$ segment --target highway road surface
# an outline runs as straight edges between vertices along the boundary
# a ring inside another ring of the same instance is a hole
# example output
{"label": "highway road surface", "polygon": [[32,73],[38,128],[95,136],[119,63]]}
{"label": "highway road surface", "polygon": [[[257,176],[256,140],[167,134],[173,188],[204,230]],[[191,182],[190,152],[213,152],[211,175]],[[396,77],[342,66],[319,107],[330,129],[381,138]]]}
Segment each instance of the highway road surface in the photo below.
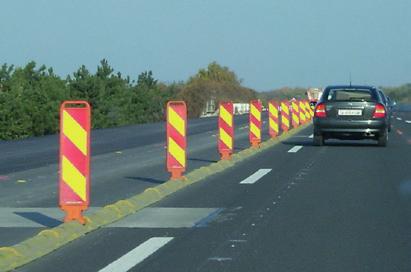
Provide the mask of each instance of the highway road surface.
{"label": "highway road surface", "polygon": [[[153,205],[112,225],[89,234],[36,261],[18,269],[17,271],[180,271],[314,271],[318,272],[341,271],[411,271],[411,111],[400,111],[395,113],[388,148],[377,147],[374,141],[328,141],[326,146],[316,147],[312,145],[312,125],[285,141],[227,170],[181,190]],[[126,156],[133,148],[123,150],[123,154],[115,154],[115,148],[95,159],[95,163],[105,163],[121,169],[121,165],[111,161],[114,155]],[[96,188],[99,193],[107,195],[114,193],[116,197],[128,197],[128,192],[102,185]],[[154,166],[143,168],[144,174],[138,174],[147,180],[163,182],[165,177],[159,178]],[[26,202],[22,198],[22,204],[11,203],[10,207],[23,208],[26,203],[30,206],[51,207],[51,200]],[[204,149],[207,157],[200,157],[202,152],[193,152],[193,157],[210,161],[218,159],[210,147]],[[117,183],[123,183],[126,178],[113,169],[110,186]],[[211,131],[204,131],[195,136],[198,142],[211,140]],[[13,237],[23,237],[18,230],[10,238],[0,235],[0,241],[12,242]],[[111,197],[94,196],[99,205],[104,205]],[[10,187],[30,185],[30,181],[17,183],[9,181]],[[138,177],[130,180],[130,184],[146,182]],[[7,188],[7,181],[3,181],[0,190],[18,191]],[[7,203],[2,200],[1,207],[7,207]]]}

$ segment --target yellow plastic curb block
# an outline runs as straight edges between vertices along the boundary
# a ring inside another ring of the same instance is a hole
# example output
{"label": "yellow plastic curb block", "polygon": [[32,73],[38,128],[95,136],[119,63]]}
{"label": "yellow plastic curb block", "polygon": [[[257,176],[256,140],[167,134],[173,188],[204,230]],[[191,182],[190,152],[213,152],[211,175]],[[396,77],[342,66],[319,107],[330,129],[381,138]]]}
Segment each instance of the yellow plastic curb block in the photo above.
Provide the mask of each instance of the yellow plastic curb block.
{"label": "yellow plastic curb block", "polygon": [[[101,211],[98,212],[98,215],[100,219],[104,220],[105,221],[101,224],[104,225],[106,225],[118,220],[119,217],[117,212],[112,209],[104,207],[103,207]],[[101,225],[100,225],[96,227],[99,228]]]}
{"label": "yellow plastic curb block", "polygon": [[168,195],[178,190],[180,186],[178,183],[168,182],[166,182],[162,184],[158,186],[157,185],[157,189],[162,192],[163,195]]}
{"label": "yellow plastic curb block", "polygon": [[0,271],[10,271],[16,267],[18,266],[17,262],[13,262],[8,260],[4,260],[4,262],[0,257]]}
{"label": "yellow plastic curb block", "polygon": [[201,180],[202,179],[206,176],[210,174],[203,171],[200,172],[192,173],[191,173],[187,175],[187,179],[188,177],[191,183],[194,183]]}
{"label": "yellow plastic curb block", "polygon": [[[161,199],[162,198],[169,195],[169,194],[173,192],[173,191],[170,186],[169,188],[167,185],[163,185],[162,183],[163,186],[160,185],[155,187],[155,189],[159,191],[161,195]],[[174,188],[175,188],[177,189],[174,192],[179,189],[176,188],[175,186]]]}
{"label": "yellow plastic curb block", "polygon": [[153,195],[149,193],[141,193],[139,194],[134,196],[129,199],[132,203],[139,207],[139,209],[143,208],[154,203],[159,200],[158,195],[154,193],[154,195]]}
{"label": "yellow plastic curb block", "polygon": [[114,205],[115,204],[111,204],[104,207],[103,206],[103,211],[105,211],[105,215],[109,223],[111,223],[121,218],[122,218],[122,214],[119,208]]}
{"label": "yellow plastic curb block", "polygon": [[221,160],[217,163],[223,166],[224,168],[228,168],[233,166],[234,164],[235,163],[230,160]]}
{"label": "yellow plastic curb block", "polygon": [[268,142],[263,142],[261,145],[260,149],[268,149],[266,148],[271,147],[272,143],[271,141],[266,141]]}
{"label": "yellow plastic curb block", "polygon": [[205,176],[213,173],[209,166],[204,166],[202,167],[201,167],[197,170],[203,175],[201,176]]}
{"label": "yellow plastic curb block", "polygon": [[127,200],[120,200],[113,204],[117,207],[118,207],[122,214],[129,214],[135,211],[136,206],[129,201]]}
{"label": "yellow plastic curb block", "polygon": [[151,201],[147,195],[143,195],[141,192],[141,194],[133,196],[128,200],[138,207],[142,208],[150,203],[151,203]]}
{"label": "yellow plastic curb block", "polygon": [[7,256],[22,256],[22,254],[18,252],[15,248],[11,247],[0,247],[0,257]]}
{"label": "yellow plastic curb block", "polygon": [[202,167],[200,168],[195,170],[191,172],[187,175],[187,178],[192,178],[197,179],[195,178],[201,177],[211,172],[210,171],[207,167]]}
{"label": "yellow plastic curb block", "polygon": [[26,250],[22,251],[23,255],[28,257],[29,256],[36,257],[41,256],[48,252],[48,250],[56,248],[59,244],[58,239],[52,238],[54,239],[49,239],[46,237],[41,235],[37,235],[32,239],[25,244],[26,246]]}
{"label": "yellow plastic curb block", "polygon": [[177,191],[182,186],[181,183],[172,181],[173,180],[171,180],[161,185],[160,186],[164,185],[168,190],[173,191]]}
{"label": "yellow plastic curb block", "polygon": [[103,208],[105,209],[109,209],[113,210],[116,214],[117,216],[121,216],[122,214],[121,210],[117,205],[113,204],[108,204],[110,205],[107,205]]}
{"label": "yellow plastic curb block", "polygon": [[151,187],[147,189],[142,193],[145,194],[149,194],[154,196],[154,199],[159,198],[157,199],[161,199],[164,196],[160,190],[157,190],[159,189],[155,187]]}
{"label": "yellow plastic curb block", "polygon": [[222,166],[220,164],[216,163],[212,163],[209,167],[210,169],[213,173],[217,173],[223,170]]}
{"label": "yellow plastic curb block", "polygon": [[194,180],[190,178],[186,177],[186,179],[184,187],[186,187],[198,181],[199,180]]}
{"label": "yellow plastic curb block", "polygon": [[186,187],[189,183],[188,179],[186,178],[188,177],[183,177],[182,179],[178,180],[171,180],[169,181],[175,183],[175,186],[178,186],[179,189]]}
{"label": "yellow plastic curb block", "polygon": [[106,222],[106,220],[104,216],[103,217],[104,213],[101,212],[103,211],[99,211],[89,216],[85,216],[87,224],[85,225],[90,229],[94,229],[99,227],[100,226],[105,224]]}
{"label": "yellow plastic curb block", "polygon": [[41,231],[38,235],[41,235],[46,237],[50,237],[59,238],[60,236],[60,234],[55,230],[52,229],[49,229]]}
{"label": "yellow plastic curb block", "polygon": [[247,156],[251,156],[256,149],[257,148],[250,148],[246,149],[240,152],[241,155],[245,156],[249,157]]}
{"label": "yellow plastic curb block", "polygon": [[236,163],[242,160],[242,156],[239,154],[234,154],[233,156],[232,154],[232,159],[231,160],[235,163]]}

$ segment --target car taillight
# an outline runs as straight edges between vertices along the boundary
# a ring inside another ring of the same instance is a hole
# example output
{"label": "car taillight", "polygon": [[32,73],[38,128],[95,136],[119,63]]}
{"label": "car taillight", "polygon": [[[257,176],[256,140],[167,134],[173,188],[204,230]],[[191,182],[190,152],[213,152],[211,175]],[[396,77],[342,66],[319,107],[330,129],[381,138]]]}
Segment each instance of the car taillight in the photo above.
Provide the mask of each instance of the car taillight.
{"label": "car taillight", "polygon": [[381,104],[376,104],[374,113],[373,114],[373,118],[385,118],[386,114],[386,112],[385,107]]}
{"label": "car taillight", "polygon": [[321,118],[325,118],[326,116],[326,108],[325,104],[320,103],[319,105],[318,103],[315,109],[315,117]]}

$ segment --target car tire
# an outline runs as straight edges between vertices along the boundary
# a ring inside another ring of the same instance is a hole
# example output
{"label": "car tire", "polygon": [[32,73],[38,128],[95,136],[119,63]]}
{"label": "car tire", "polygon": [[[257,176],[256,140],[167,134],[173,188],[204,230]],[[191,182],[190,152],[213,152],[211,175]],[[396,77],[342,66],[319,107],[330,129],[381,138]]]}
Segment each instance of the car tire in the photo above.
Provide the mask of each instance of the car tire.
{"label": "car tire", "polygon": [[388,140],[388,130],[386,130],[385,133],[382,134],[378,136],[378,146],[385,147],[387,146]]}
{"label": "car tire", "polygon": [[319,134],[320,135],[314,135],[313,140],[314,147],[315,146],[320,146],[324,145],[324,139],[323,135]]}

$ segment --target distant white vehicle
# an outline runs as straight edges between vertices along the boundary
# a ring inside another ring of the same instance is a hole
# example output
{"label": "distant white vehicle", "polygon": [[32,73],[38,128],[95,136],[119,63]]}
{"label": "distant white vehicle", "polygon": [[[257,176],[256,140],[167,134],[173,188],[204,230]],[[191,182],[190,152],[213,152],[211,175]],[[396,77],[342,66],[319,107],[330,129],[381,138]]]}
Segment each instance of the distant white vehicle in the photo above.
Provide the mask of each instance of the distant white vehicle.
{"label": "distant white vehicle", "polygon": [[314,108],[318,101],[320,99],[323,92],[323,90],[319,88],[309,88],[306,93],[307,93],[307,97],[308,97],[311,108],[315,109]]}
{"label": "distant white vehicle", "polygon": [[237,114],[242,114],[249,113],[250,108],[250,104],[248,103],[233,103],[234,113],[234,114],[239,115]]}
{"label": "distant white vehicle", "polygon": [[[218,108],[216,105],[215,100],[211,100],[206,103],[206,106],[203,112],[200,116],[201,118],[206,117],[211,117],[218,116],[219,112]],[[250,104],[248,103],[233,103],[233,110],[235,115],[239,115],[249,113],[250,108]]]}

